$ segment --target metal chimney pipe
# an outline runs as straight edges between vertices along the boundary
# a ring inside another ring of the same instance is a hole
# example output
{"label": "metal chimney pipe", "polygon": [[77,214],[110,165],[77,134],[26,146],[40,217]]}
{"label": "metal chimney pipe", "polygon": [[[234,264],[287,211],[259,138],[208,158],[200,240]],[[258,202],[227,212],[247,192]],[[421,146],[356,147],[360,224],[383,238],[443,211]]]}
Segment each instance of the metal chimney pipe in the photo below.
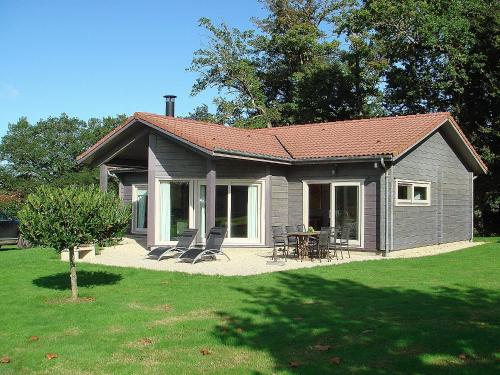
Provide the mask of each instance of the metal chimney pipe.
{"label": "metal chimney pipe", "polygon": [[164,97],[166,100],[166,106],[165,115],[168,117],[174,117],[175,113],[175,102],[176,96],[174,95],[164,95]]}

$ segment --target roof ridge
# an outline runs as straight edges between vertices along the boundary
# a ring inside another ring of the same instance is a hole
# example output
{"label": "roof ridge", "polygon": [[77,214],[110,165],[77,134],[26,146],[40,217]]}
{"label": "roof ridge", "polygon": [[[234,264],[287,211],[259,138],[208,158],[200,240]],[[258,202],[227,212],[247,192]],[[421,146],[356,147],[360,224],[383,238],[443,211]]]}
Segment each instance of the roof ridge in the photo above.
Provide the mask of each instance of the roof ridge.
{"label": "roof ridge", "polygon": [[362,122],[370,121],[371,122],[378,121],[376,122],[399,118],[410,118],[433,117],[443,116],[450,117],[452,113],[443,111],[441,112],[435,112],[419,114],[397,115],[376,117],[357,119],[349,119],[343,120],[327,121],[312,123],[293,124],[277,126],[270,128],[242,128],[209,122],[185,118],[175,117],[171,118],[167,116],[146,112],[135,112],[133,117],[139,117],[140,115],[151,116],[165,120],[169,120],[173,119],[175,121],[191,123],[202,125],[206,125],[228,129],[236,130],[246,132],[271,132],[277,129],[296,127],[317,126],[335,124],[339,123]]}
{"label": "roof ridge", "polygon": [[348,123],[353,122],[381,121],[393,119],[407,118],[411,118],[432,117],[445,116],[450,117],[452,113],[448,112],[433,112],[429,113],[419,114],[399,115],[387,116],[366,118],[329,121],[311,123],[293,124],[278,126],[270,128],[251,129],[251,130],[262,131],[270,131],[278,129],[285,128],[313,126],[317,126],[335,124]]}
{"label": "roof ridge", "polygon": [[135,112],[134,117],[142,115],[150,116],[158,118],[165,120],[172,120],[174,121],[190,123],[202,125],[206,125],[223,128],[228,129],[232,129],[240,131],[244,131],[247,132],[256,129],[251,129],[235,127],[222,124],[212,123],[214,122],[203,121],[186,118],[174,117],[170,117],[163,115],[156,114],[147,112]]}

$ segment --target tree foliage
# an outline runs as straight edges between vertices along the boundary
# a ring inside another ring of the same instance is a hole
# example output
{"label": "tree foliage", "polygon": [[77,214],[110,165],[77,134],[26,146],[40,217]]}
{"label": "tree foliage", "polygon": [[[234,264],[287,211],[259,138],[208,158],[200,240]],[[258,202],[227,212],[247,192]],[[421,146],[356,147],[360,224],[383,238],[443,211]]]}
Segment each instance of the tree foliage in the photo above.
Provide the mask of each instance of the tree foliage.
{"label": "tree foliage", "polygon": [[92,243],[102,243],[106,241],[122,237],[127,229],[131,215],[130,206],[123,204],[115,194],[101,192],[96,187],[72,187],[58,188],[47,186],[41,186],[36,192],[29,195],[18,214],[20,225],[20,230],[24,238],[34,245],[39,245],[53,248],[58,252],[69,250],[70,267],[73,298],[77,298],[77,291],[76,268],[74,260],[74,251],[77,246]]}
{"label": "tree foliage", "polygon": [[348,48],[342,47],[342,41],[332,37],[337,29],[337,19],[350,1],[314,0],[264,0],[263,5],[268,11],[268,17],[254,20],[256,30],[241,30],[229,27],[225,24],[215,25],[208,19],[202,18],[199,23],[209,32],[209,41],[206,47],[195,52],[190,69],[200,74],[193,88],[192,95],[211,87],[217,88],[222,96],[215,98],[218,120],[231,125],[250,127],[269,127],[277,125],[338,119],[355,118],[379,113],[377,82],[379,66],[371,62],[374,56],[366,42],[353,38]]}
{"label": "tree foliage", "polygon": [[9,124],[8,132],[2,139],[0,143],[0,159],[3,163],[0,167],[0,190],[13,191],[25,196],[42,184],[52,184],[60,186],[75,184],[83,186],[97,182],[97,170],[90,170],[76,164],[76,156],[94,143],[125,119],[125,116],[107,117],[101,119],[93,118],[86,122],[77,118],[63,114],[58,117],[50,117],[39,121],[35,124],[30,124],[26,118],[20,118],[17,123]]}

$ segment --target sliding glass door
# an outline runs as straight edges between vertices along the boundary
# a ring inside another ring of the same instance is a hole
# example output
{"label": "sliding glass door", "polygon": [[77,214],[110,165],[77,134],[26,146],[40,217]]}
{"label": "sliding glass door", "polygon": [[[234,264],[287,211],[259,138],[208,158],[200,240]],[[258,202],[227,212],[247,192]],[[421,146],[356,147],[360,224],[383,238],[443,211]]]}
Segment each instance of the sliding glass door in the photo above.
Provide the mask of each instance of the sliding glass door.
{"label": "sliding glass door", "polygon": [[159,185],[159,200],[160,204],[159,217],[159,238],[161,242],[177,241],[180,234],[189,227],[190,205],[190,183],[186,181],[161,181]]}
{"label": "sliding glass door", "polygon": [[[215,225],[228,228],[228,241],[232,239],[252,242],[256,242],[260,239],[261,213],[261,184],[247,184],[234,182],[234,183],[217,184],[215,195]],[[200,183],[198,197],[198,221],[202,238],[206,237],[206,185]]]}
{"label": "sliding glass door", "polygon": [[334,187],[334,221],[334,226],[338,226],[341,227],[346,225],[350,225],[352,229],[350,233],[350,240],[359,242],[360,238],[360,186],[344,186],[340,185]]}
{"label": "sliding glass door", "polygon": [[318,230],[322,227],[332,227],[336,226],[341,227],[347,225],[351,226],[350,240],[353,244],[362,245],[363,202],[362,199],[363,195],[362,182],[350,181],[345,181],[325,182],[321,181],[315,182],[305,182],[304,189],[304,224]]}

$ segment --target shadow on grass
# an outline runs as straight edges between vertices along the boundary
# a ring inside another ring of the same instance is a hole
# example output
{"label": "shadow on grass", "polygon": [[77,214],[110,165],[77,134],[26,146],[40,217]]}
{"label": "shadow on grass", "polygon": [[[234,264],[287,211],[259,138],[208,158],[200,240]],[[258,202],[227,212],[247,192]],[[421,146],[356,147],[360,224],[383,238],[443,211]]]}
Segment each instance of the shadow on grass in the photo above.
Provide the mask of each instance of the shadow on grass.
{"label": "shadow on grass", "polygon": [[19,248],[18,249],[17,245],[1,245],[0,247],[0,251],[18,250],[23,250]]}
{"label": "shadow on grass", "polygon": [[[79,287],[89,287],[105,285],[113,285],[122,280],[122,276],[120,274],[98,271],[94,272],[84,271],[77,271],[77,281]],[[39,287],[60,290],[67,290],[71,289],[69,273],[60,273],[41,277],[33,280],[33,284]]]}
{"label": "shadow on grass", "polygon": [[[397,288],[375,288],[348,280],[330,280],[313,275],[281,274],[277,285],[257,288],[237,288],[239,292],[246,296],[245,305],[239,313],[219,312],[222,323],[212,334],[224,344],[268,352],[275,361],[278,371],[285,369],[293,373],[323,374],[328,373],[393,374],[415,373],[436,374],[448,371],[467,374],[484,373],[494,373],[495,355],[499,340],[500,293],[482,289],[442,288],[431,293]],[[333,357],[341,358],[341,364],[331,363],[339,361]]]}

